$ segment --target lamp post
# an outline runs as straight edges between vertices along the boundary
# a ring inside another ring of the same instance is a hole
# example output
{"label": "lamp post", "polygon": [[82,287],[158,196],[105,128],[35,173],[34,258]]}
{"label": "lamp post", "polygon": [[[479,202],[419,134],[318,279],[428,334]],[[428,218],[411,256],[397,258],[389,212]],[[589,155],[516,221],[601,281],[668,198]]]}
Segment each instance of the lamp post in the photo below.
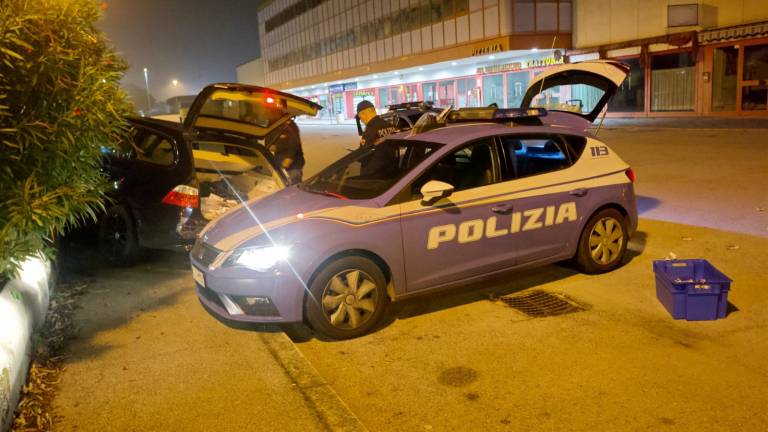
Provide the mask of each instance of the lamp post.
{"label": "lamp post", "polygon": [[146,90],[147,106],[147,116],[151,116],[151,107],[150,92],[148,82],[148,68],[144,67],[143,70],[145,81]]}

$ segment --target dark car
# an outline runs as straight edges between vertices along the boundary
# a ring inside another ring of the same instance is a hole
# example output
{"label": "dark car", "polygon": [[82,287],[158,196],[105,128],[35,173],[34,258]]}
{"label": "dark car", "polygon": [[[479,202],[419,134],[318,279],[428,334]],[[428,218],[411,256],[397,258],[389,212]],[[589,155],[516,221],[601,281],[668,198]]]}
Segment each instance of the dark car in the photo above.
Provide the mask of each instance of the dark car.
{"label": "dark car", "polygon": [[143,248],[182,250],[189,247],[202,227],[208,222],[245,202],[283,189],[289,182],[286,174],[265,146],[264,140],[275,133],[292,118],[302,114],[314,115],[322,107],[305,99],[266,88],[237,84],[217,84],[206,87],[196,98],[183,124],[151,118],[129,118],[130,135],[117,148],[106,155],[104,169],[113,185],[112,200],[100,220],[98,230],[102,255],[114,264],[128,264],[137,260]]}
{"label": "dark car", "polygon": [[[410,130],[413,126],[421,117],[425,113],[430,112],[439,113],[438,109],[434,108],[433,104],[430,100],[425,102],[419,101],[410,102],[392,105],[388,106],[388,111],[379,115],[382,119],[391,124],[401,131]],[[363,136],[363,128],[360,121],[356,116],[357,129],[360,136]]]}

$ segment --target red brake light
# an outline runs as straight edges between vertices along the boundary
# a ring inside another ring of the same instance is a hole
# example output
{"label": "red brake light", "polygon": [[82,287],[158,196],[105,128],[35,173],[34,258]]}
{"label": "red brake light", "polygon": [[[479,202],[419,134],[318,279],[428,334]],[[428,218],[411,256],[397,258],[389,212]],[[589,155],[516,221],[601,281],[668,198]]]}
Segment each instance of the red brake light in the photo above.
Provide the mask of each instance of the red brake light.
{"label": "red brake light", "polygon": [[197,208],[199,204],[198,190],[197,188],[185,185],[178,185],[163,198],[162,202],[165,204],[173,205],[181,207],[188,207]]}
{"label": "red brake light", "polygon": [[266,100],[267,103],[272,104],[275,102],[274,98],[270,97],[267,97]]}
{"label": "red brake light", "polygon": [[634,183],[636,179],[636,177],[634,171],[630,168],[628,168],[625,172],[625,173],[631,182]]}

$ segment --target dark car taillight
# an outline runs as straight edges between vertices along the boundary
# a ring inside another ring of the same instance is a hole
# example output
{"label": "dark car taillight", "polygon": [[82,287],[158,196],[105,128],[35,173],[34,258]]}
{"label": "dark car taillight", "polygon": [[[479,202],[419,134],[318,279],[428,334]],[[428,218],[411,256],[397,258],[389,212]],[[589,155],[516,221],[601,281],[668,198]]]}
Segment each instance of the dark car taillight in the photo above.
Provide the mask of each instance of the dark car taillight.
{"label": "dark car taillight", "polygon": [[197,208],[199,205],[198,189],[194,187],[185,185],[178,185],[165,196],[162,201],[165,204],[173,205],[181,207],[188,207]]}
{"label": "dark car taillight", "polygon": [[631,182],[634,183],[636,179],[636,176],[634,172],[631,168],[627,168],[629,169],[625,170],[625,173]]}

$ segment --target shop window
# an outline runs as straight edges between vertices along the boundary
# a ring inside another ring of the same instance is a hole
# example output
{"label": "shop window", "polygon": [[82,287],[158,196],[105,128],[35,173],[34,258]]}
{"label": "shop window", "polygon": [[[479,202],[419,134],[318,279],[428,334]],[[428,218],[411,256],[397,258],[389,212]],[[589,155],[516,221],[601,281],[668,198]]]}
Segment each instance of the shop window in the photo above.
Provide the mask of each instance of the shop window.
{"label": "shop window", "polygon": [[437,100],[436,89],[436,85],[433,81],[432,83],[426,83],[422,84],[422,92],[424,101],[430,101],[434,102]]}
{"label": "shop window", "polygon": [[645,68],[641,66],[639,58],[621,59],[620,61],[630,66],[630,71],[625,80],[621,85],[618,90],[609,103],[608,110],[612,112],[644,112],[645,80]]}
{"label": "shop window", "polygon": [[400,94],[402,89],[402,85],[401,87],[393,87],[389,88],[389,103],[394,105],[400,103],[401,99]]}
{"label": "shop window", "polygon": [[652,87],[651,98],[651,111],[693,111],[695,94],[695,62],[691,52],[669,54],[652,56],[651,64],[651,83]]}
{"label": "shop window", "polygon": [[529,84],[530,76],[528,71],[524,71],[520,72],[515,72],[506,74],[507,80],[507,106],[515,108],[520,106],[524,95]]}
{"label": "shop window", "polygon": [[456,102],[454,96],[454,88],[455,86],[454,81],[444,81],[439,83],[438,88],[438,97],[437,104],[439,107],[456,106]]}
{"label": "shop window", "polygon": [[714,55],[712,77],[712,111],[736,111],[736,106],[737,92],[738,48],[730,46],[728,47],[722,47],[714,49]]}
{"label": "shop window", "polygon": [[497,107],[504,107],[503,80],[503,75],[497,75],[483,76],[483,105],[488,106],[495,103]]}
{"label": "shop window", "polygon": [[514,32],[518,33],[525,32],[533,32],[535,29],[535,22],[534,18],[535,14],[535,4],[534,0],[514,0],[513,15]]}
{"label": "shop window", "polygon": [[768,102],[768,88],[764,85],[758,85],[756,86],[744,86],[742,89],[742,110],[766,110],[766,105]]}
{"label": "shop window", "polygon": [[744,65],[743,80],[745,81],[758,80],[768,80],[768,44],[764,45],[760,45],[744,46]]}
{"label": "shop window", "polygon": [[389,97],[389,89],[387,88],[381,88],[378,90],[379,96],[379,108],[387,108],[389,104],[388,99],[389,101],[388,95]]}
{"label": "shop window", "polygon": [[480,106],[479,100],[480,92],[479,86],[477,87],[475,78],[457,79],[457,91],[458,107],[476,107]]}

